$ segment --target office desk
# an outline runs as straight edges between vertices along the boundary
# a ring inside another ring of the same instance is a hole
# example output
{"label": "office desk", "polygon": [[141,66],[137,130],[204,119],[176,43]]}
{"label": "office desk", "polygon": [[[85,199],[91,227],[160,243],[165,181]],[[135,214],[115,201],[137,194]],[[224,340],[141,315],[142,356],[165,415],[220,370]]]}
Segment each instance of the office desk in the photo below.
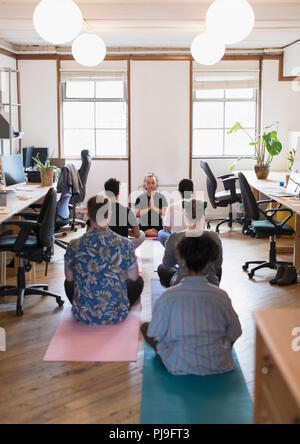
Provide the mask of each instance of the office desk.
{"label": "office desk", "polygon": [[296,219],[295,235],[294,246],[292,253],[294,254],[294,264],[298,271],[300,269],[300,201],[296,201],[294,198],[278,197],[272,196],[272,191],[282,189],[279,184],[281,182],[285,182],[287,172],[281,171],[271,172],[267,180],[258,180],[254,171],[242,171],[248,181],[250,185],[254,190],[256,195],[257,200],[259,200],[259,193],[261,193],[280,204],[293,211],[295,215]]}
{"label": "office desk", "polygon": [[[0,224],[11,219],[13,217],[18,213],[23,211],[31,205],[37,202],[45,197],[48,191],[51,187],[41,187],[40,184],[36,184],[37,188],[33,191],[28,192],[24,191],[16,191],[18,192],[9,191],[7,197],[7,205],[10,209],[9,213],[0,213]],[[17,195],[24,195],[28,195],[29,199],[23,200],[18,199]],[[30,190],[34,184],[30,183],[32,184],[26,185],[19,185],[25,190],[27,185]]]}

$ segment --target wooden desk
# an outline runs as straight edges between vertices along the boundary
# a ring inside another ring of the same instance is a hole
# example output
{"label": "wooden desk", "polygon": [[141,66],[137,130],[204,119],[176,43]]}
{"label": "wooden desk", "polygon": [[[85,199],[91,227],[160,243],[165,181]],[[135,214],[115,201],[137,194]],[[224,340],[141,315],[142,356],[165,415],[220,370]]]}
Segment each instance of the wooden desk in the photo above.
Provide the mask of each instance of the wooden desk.
{"label": "wooden desk", "polygon": [[[11,219],[18,213],[23,211],[31,205],[37,202],[45,197],[51,187],[41,187],[40,184],[36,184],[37,187],[32,191],[28,192],[24,191],[9,191],[7,195],[7,205],[10,209],[10,212],[5,214],[0,214],[0,224]],[[29,199],[25,200],[21,200],[16,196],[20,195],[24,195],[28,195]],[[27,184],[29,185],[20,185],[20,187],[26,189],[26,186],[28,186],[29,191],[35,184]]]}
{"label": "wooden desk", "polygon": [[281,204],[294,212],[296,218],[296,222],[295,231],[296,231],[293,251],[294,257],[294,264],[296,268],[300,271],[300,201],[296,201],[295,198],[290,198],[278,197],[272,196],[271,192],[277,189],[283,190],[280,186],[280,182],[285,182],[287,172],[283,171],[271,172],[268,180],[258,180],[256,176],[254,171],[242,171],[248,181],[250,185],[256,192],[256,197],[259,201],[259,192],[267,196],[271,199]]}
{"label": "wooden desk", "polygon": [[299,344],[299,341],[295,341],[298,337],[292,335],[294,330],[300,327],[300,309],[270,309],[272,310],[259,311],[254,313],[257,326],[256,371],[255,416],[255,424],[300,424],[300,352],[293,348],[293,340]]}

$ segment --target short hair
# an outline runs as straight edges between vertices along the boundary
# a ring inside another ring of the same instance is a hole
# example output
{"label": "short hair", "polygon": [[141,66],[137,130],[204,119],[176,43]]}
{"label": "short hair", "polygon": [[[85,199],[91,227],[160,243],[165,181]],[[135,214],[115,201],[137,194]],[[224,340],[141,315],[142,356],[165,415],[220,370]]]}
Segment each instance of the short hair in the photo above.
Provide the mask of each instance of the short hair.
{"label": "short hair", "polygon": [[115,178],[110,178],[110,179],[106,181],[104,185],[105,191],[111,193],[115,196],[118,196],[120,193],[120,181],[119,181]]}
{"label": "short hair", "polygon": [[146,189],[146,183],[147,179],[151,177],[155,179],[156,184],[156,188],[157,186],[158,188],[159,180],[158,176],[153,173],[149,173],[145,175],[144,178],[143,188]]}
{"label": "short hair", "polygon": [[88,211],[89,217],[92,222],[96,223],[100,226],[103,226],[107,224],[109,217],[111,205],[111,202],[109,198],[103,195],[100,194],[93,197],[88,200]]}
{"label": "short hair", "polygon": [[182,180],[181,180],[178,186],[178,189],[182,196],[186,198],[191,198],[194,191],[194,184],[192,180],[190,179],[184,179]]}
{"label": "short hair", "polygon": [[183,200],[182,205],[185,212],[185,215],[189,222],[194,223],[195,223],[205,217],[205,211],[207,207],[207,202],[205,202],[199,199],[193,198],[191,199],[187,199]]}
{"label": "short hair", "polygon": [[218,244],[211,237],[209,233],[205,233],[199,237],[184,237],[179,243],[177,247],[180,258],[184,260],[189,271],[192,271],[196,273],[202,272],[209,263],[216,261],[220,253],[220,248]]}

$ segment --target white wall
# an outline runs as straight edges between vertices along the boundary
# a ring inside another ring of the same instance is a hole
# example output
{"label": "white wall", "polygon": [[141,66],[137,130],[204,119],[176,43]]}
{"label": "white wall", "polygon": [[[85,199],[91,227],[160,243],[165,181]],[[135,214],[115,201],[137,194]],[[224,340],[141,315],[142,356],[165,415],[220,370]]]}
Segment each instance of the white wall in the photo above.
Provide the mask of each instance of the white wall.
{"label": "white wall", "polygon": [[[1,74],[0,84],[1,86],[0,102],[2,97],[2,101],[6,103],[9,101],[8,74]],[[0,54],[0,68],[10,68],[16,70],[16,59]],[[17,104],[17,78],[15,74],[12,77],[13,86],[12,91],[12,102]],[[18,109],[13,107],[12,123],[15,130],[18,130]],[[3,141],[4,154],[10,155],[10,141]],[[19,145],[19,141],[14,141],[13,146],[13,152],[18,152]],[[6,113],[9,109],[5,109]]]}
{"label": "white wall", "polygon": [[22,60],[19,62],[22,112],[22,120],[24,135],[23,146],[49,147],[50,154],[54,154],[56,158],[58,154],[58,130],[57,107],[57,72],[55,60]]}
{"label": "white wall", "polygon": [[294,76],[299,76],[300,74],[300,42],[298,42],[288,47],[284,50],[284,60],[283,75],[287,77]]}
{"label": "white wall", "polygon": [[189,62],[159,61],[133,61],[131,65],[131,129],[132,187],[133,191],[140,186],[146,173],[153,172],[158,175],[162,184],[177,184],[180,179],[189,175],[189,128],[190,66]]}

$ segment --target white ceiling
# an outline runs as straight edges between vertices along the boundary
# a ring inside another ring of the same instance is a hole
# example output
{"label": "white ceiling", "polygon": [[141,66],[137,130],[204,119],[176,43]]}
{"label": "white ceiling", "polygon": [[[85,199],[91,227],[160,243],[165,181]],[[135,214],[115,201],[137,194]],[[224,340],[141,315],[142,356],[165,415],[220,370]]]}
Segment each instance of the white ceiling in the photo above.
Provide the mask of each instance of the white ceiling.
{"label": "white ceiling", "polygon": [[[189,48],[193,38],[204,29],[206,11],[213,0],[164,0],[160,2],[143,0],[133,0],[128,2],[123,0],[75,0],[81,8],[88,28],[93,29],[102,36],[108,48]],[[254,6],[256,17],[255,29],[247,39],[232,48],[258,49],[281,48],[295,41],[300,39],[300,0],[265,0],[261,1],[255,0],[249,2]],[[15,45],[30,45],[47,46],[47,43],[40,39],[33,28],[32,17],[35,6],[40,0],[0,0],[0,40]]]}

